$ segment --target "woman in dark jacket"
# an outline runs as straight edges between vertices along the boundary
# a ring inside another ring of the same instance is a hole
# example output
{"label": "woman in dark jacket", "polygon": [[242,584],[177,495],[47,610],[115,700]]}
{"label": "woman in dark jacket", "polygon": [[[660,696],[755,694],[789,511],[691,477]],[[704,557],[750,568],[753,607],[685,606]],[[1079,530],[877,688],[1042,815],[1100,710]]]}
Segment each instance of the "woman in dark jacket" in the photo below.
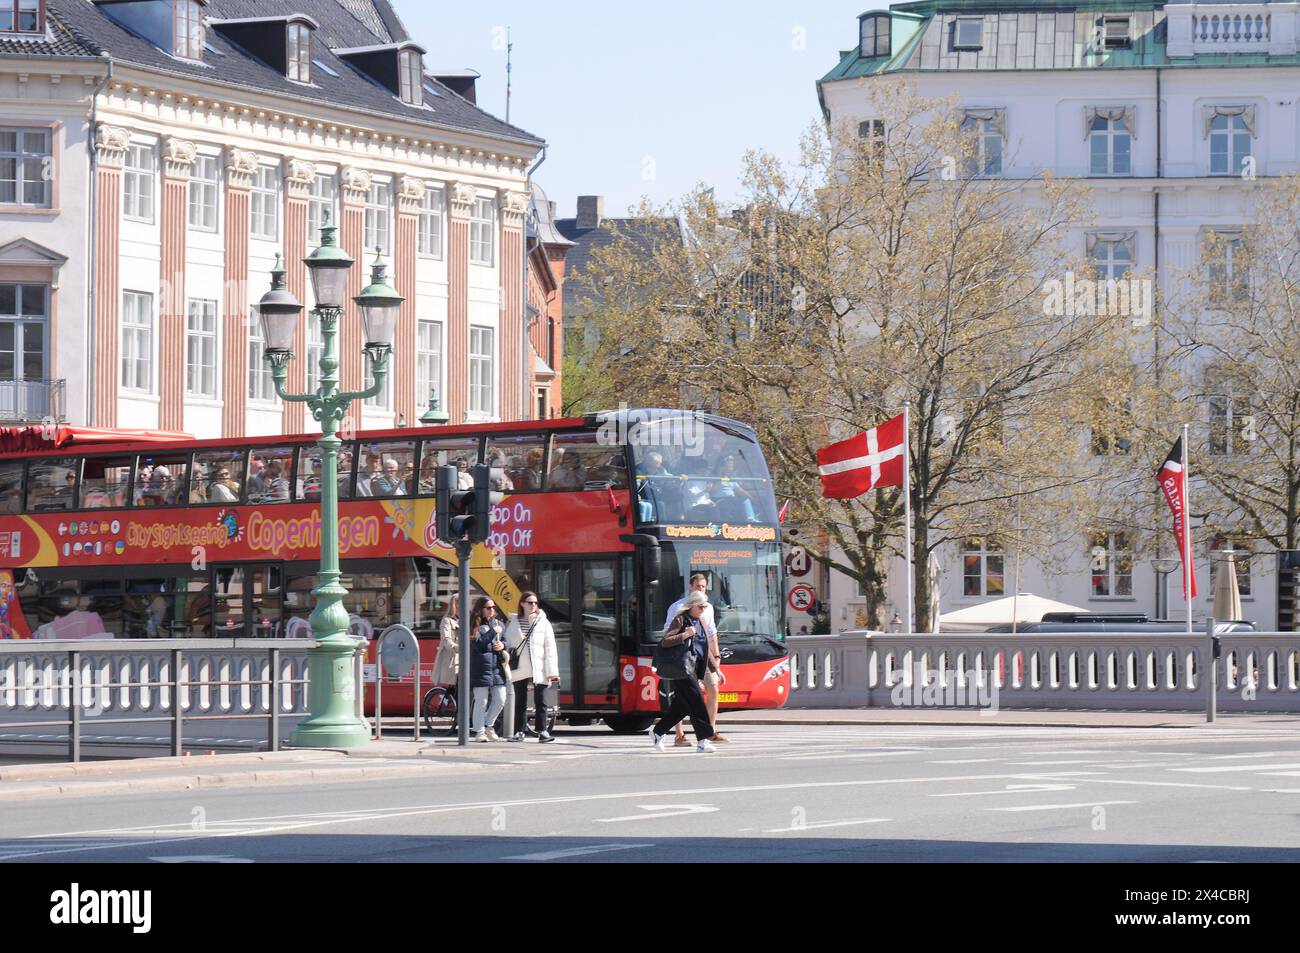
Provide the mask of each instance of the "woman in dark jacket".
{"label": "woman in dark jacket", "polygon": [[466,637],[470,638],[471,668],[471,682],[473,698],[471,729],[478,741],[487,742],[500,740],[492,727],[504,708],[507,694],[506,683],[499,655],[504,648],[504,626],[497,618],[495,603],[491,598],[483,596],[475,601]]}
{"label": "woman in dark jacket", "polygon": [[[689,715],[697,740],[697,751],[711,753],[714,749],[710,741],[714,732],[699,682],[692,672],[691,677],[669,680],[672,702],[663,718],[649,731],[654,747],[659,750],[665,750],[664,739],[684,717]],[[662,637],[663,648],[670,648],[692,640],[707,644],[705,628],[701,618],[709,604],[704,592],[691,591],[683,603],[682,611],[669,623]],[[707,663],[709,670],[716,670],[714,661],[710,658]]]}

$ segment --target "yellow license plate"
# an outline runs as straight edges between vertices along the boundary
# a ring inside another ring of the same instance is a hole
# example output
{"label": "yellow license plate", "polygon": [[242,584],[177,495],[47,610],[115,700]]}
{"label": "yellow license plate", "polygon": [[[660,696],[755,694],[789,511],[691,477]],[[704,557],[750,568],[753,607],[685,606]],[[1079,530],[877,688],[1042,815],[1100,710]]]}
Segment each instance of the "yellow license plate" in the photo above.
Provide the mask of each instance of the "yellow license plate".
{"label": "yellow license plate", "polygon": [[718,697],[719,703],[739,703],[739,693],[733,692],[721,692]]}

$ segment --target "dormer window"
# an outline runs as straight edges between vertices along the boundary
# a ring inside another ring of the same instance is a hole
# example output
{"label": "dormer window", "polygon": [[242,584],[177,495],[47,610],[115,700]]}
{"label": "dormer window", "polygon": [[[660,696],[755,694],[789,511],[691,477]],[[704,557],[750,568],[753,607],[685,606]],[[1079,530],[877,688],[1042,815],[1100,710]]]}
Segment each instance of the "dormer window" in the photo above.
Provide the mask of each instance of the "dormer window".
{"label": "dormer window", "polygon": [[286,75],[288,79],[303,83],[310,83],[311,45],[311,29],[304,23],[292,22],[287,25],[286,40],[287,44]]}
{"label": "dormer window", "polygon": [[0,32],[15,32],[34,33],[42,31],[42,0],[0,0]]}
{"label": "dormer window", "polygon": [[957,17],[953,23],[951,43],[951,49],[955,51],[977,51],[982,49],[982,39],[983,17]]}
{"label": "dormer window", "polygon": [[205,43],[202,4],[196,0],[174,0],[173,52],[176,56],[194,60],[201,60]]}
{"label": "dormer window", "polygon": [[886,56],[890,55],[890,26],[891,20],[889,15],[869,14],[860,17],[860,56],[867,58]]}
{"label": "dormer window", "polygon": [[422,103],[422,83],[423,79],[422,58],[418,50],[406,49],[399,52],[399,95],[402,102],[413,105],[418,105]]}
{"label": "dormer window", "polygon": [[1130,18],[1126,16],[1106,16],[1101,19],[1100,30],[1102,44],[1106,49],[1124,48],[1130,46]]}

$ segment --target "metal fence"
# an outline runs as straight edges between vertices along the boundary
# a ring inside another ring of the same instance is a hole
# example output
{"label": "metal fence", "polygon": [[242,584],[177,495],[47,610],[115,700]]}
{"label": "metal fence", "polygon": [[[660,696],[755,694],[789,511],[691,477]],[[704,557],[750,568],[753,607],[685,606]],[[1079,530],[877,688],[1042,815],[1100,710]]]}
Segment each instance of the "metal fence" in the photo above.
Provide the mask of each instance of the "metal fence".
{"label": "metal fence", "polygon": [[[904,635],[846,631],[837,635],[791,637],[791,708],[930,707],[1151,710],[1201,710],[1206,708],[1212,647],[1206,634],[936,634]],[[1221,634],[1221,656],[1217,661],[1218,711],[1300,712],[1300,632],[1245,632]]]}
{"label": "metal fence", "polygon": [[[169,745],[172,755],[183,753],[186,725],[220,722],[223,733],[240,735],[245,740],[265,739],[268,750],[278,750],[283,736],[307,712],[307,652],[315,642],[239,639],[105,640],[0,642],[0,742],[29,739],[34,728],[66,731],[68,757],[79,762],[87,731],[107,726],[128,726],[143,734],[133,740]],[[264,719],[264,730],[250,734],[246,728]]]}

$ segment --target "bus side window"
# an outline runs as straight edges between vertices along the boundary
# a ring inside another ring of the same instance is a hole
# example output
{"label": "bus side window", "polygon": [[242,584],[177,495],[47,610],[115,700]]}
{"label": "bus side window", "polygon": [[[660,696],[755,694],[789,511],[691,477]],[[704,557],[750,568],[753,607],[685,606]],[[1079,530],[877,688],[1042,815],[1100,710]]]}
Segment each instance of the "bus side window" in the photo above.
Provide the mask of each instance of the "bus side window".
{"label": "bus side window", "polygon": [[128,457],[90,458],[84,459],[78,497],[78,507],[85,509],[125,507],[126,503],[133,458]]}
{"label": "bus side window", "polygon": [[23,481],[23,465],[21,461],[5,463],[0,463],[0,514],[17,514],[22,512],[23,497],[21,492]]}
{"label": "bus side window", "polygon": [[216,449],[195,452],[192,473],[190,503],[237,503],[242,498],[243,486],[242,478],[245,471],[243,450]]}
{"label": "bus side window", "polygon": [[[323,470],[320,447],[313,445],[299,447],[298,463],[295,490],[295,499],[302,501],[315,501],[320,499],[320,487]],[[337,475],[338,495],[340,499],[350,499],[352,495],[352,464],[355,443],[345,443],[339,451],[337,465]]]}
{"label": "bus side window", "polygon": [[29,466],[26,500],[26,510],[33,511],[65,510],[73,507],[77,473],[80,465],[80,458],[69,457],[32,461]]}
{"label": "bus side window", "polygon": [[607,485],[614,489],[626,489],[628,484],[625,454],[621,447],[600,445],[592,433],[555,434],[552,448],[546,490],[574,490],[593,489]]}
{"label": "bus side window", "polygon": [[146,507],[182,504],[186,502],[185,490],[189,459],[187,454],[174,454],[140,455],[137,459],[136,475],[134,487],[134,505]]}
{"label": "bus side window", "polygon": [[292,482],[294,447],[276,447],[272,448],[256,448],[251,451],[248,466],[247,485],[247,499],[250,504],[288,502],[290,498],[290,489]]}

